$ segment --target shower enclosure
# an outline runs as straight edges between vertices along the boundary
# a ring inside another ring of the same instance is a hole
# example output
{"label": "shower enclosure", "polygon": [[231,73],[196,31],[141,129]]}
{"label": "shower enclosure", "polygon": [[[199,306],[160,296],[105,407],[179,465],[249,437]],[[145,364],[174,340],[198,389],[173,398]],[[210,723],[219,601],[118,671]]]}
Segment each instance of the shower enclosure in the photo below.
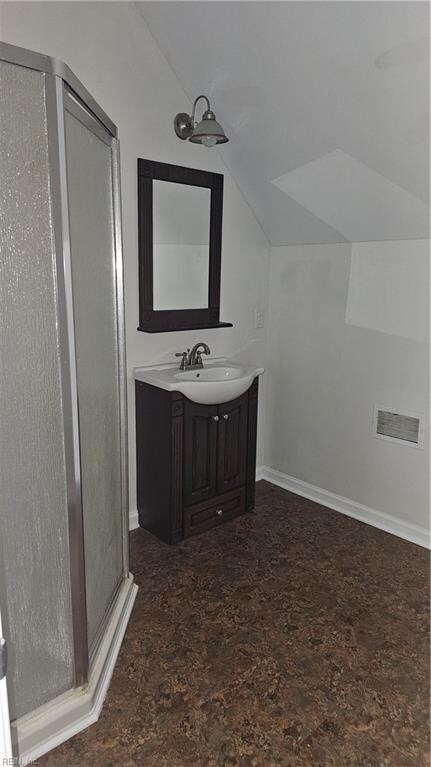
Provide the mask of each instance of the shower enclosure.
{"label": "shower enclosure", "polygon": [[20,755],[34,758],[97,718],[136,592],[128,563],[127,435],[123,292],[119,177],[119,144],[115,126],[69,69],[59,61],[0,42],[0,92],[1,126],[0,149],[0,278],[1,282],[0,459],[1,502],[0,525],[0,604],[9,655],[7,675],[13,737]]}

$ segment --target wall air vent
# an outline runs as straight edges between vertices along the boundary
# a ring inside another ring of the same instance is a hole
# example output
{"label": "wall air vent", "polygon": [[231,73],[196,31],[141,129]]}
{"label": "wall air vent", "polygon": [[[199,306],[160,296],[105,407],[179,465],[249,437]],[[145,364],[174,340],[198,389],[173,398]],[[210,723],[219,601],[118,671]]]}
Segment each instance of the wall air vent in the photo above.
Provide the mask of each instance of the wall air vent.
{"label": "wall air vent", "polygon": [[394,410],[376,406],[374,413],[373,433],[376,437],[403,444],[413,447],[423,447],[423,433],[422,418],[419,414],[405,411]]}

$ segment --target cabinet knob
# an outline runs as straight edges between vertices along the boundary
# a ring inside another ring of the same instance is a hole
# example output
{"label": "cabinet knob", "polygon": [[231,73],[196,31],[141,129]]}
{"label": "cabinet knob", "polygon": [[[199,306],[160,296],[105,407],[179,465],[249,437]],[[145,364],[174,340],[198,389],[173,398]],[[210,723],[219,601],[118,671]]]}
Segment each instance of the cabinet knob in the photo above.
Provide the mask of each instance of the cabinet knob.
{"label": "cabinet knob", "polygon": [[223,512],[223,510],[222,509],[218,509],[216,512],[216,514],[218,517],[222,516]]}
{"label": "cabinet knob", "polygon": [[213,420],[217,422],[219,421],[219,416],[217,415],[213,416],[212,415]]}
{"label": "cabinet knob", "polygon": [[223,416],[224,420],[228,420],[229,419],[229,415],[228,414],[224,414]]}

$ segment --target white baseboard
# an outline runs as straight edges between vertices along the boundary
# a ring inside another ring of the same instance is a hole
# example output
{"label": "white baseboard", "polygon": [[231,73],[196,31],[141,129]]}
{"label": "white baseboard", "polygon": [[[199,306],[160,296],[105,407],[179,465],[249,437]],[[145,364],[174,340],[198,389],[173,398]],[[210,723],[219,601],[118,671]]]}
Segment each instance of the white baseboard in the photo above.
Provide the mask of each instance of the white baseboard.
{"label": "white baseboard", "polygon": [[136,509],[129,511],[129,531],[131,531],[138,528],[139,526],[138,512],[137,509]]}
{"label": "white baseboard", "polygon": [[108,689],[116,661],[136,596],[138,588],[133,581],[133,576],[129,575],[121,586],[102,641],[97,653],[89,682],[85,687],[67,692],[27,715],[17,720],[12,726],[13,738],[18,745],[20,764],[29,764],[44,754],[95,722],[99,717]]}
{"label": "white baseboard", "polygon": [[382,512],[376,510],[349,499],[290,476],[281,472],[265,466],[259,466],[256,471],[256,480],[264,479],[291,492],[314,501],[327,507],[416,544],[426,548],[430,548],[430,533],[426,528],[418,526]]}
{"label": "white baseboard", "polygon": [[263,471],[265,467],[259,466],[257,466],[255,476],[256,482],[265,478],[263,475]]}

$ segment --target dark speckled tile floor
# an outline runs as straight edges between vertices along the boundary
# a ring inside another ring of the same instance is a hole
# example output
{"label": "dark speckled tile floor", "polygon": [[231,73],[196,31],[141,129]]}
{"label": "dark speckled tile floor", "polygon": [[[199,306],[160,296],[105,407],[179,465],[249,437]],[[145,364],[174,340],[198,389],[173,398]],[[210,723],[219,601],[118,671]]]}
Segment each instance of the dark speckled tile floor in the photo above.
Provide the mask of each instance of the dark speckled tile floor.
{"label": "dark speckled tile floor", "polygon": [[175,547],[168,547],[141,529],[131,535],[131,563],[140,590],[100,721],[37,762],[47,767],[106,766],[139,767],[429,767],[429,674],[428,655],[429,558],[425,550],[263,482],[259,483],[256,512]]}

